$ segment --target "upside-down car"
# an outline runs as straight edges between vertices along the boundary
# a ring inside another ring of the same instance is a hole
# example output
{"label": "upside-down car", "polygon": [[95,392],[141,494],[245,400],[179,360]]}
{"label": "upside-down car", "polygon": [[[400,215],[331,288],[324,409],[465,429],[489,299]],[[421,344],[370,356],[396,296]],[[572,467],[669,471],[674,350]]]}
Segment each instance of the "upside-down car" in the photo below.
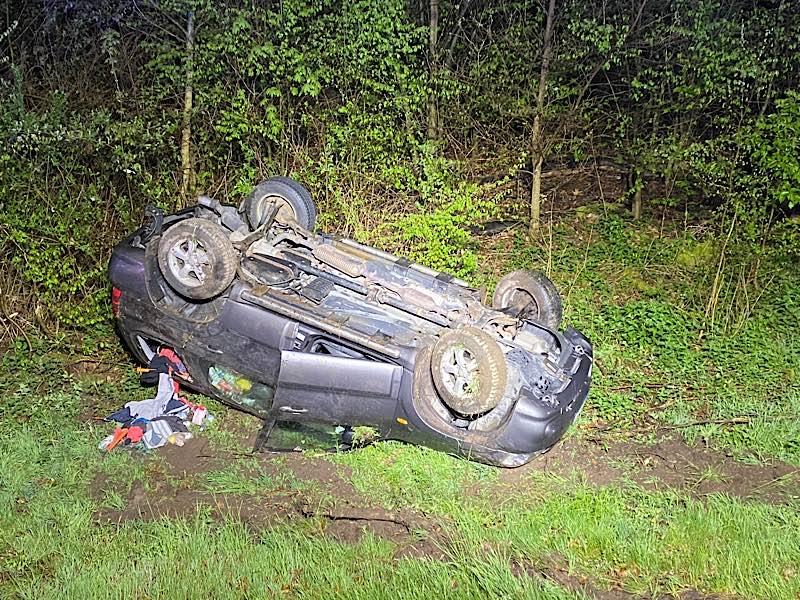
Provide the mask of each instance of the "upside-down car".
{"label": "upside-down car", "polygon": [[149,206],[144,225],[117,245],[111,259],[112,302],[120,333],[139,359],[145,360],[151,345],[166,345],[178,352],[189,370],[195,390],[264,419],[265,437],[276,422],[310,422],[344,427],[369,426],[383,438],[410,442],[502,467],[520,466],[553,446],[576,419],[589,393],[593,349],[585,336],[570,327],[560,332],[561,302],[554,285],[539,272],[515,271],[501,279],[487,307],[480,293],[461,280],[350,240],[313,232],[317,213],[309,192],[292,178],[274,177],[263,182],[236,208],[203,196],[192,207],[167,215]]}

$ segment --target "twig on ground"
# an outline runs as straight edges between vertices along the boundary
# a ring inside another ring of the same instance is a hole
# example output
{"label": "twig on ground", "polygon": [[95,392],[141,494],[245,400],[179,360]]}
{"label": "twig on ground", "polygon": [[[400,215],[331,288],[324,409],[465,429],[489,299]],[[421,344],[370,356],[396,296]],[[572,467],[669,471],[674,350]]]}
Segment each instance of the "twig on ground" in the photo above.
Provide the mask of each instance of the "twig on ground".
{"label": "twig on ground", "polygon": [[761,489],[777,483],[787,481],[795,476],[800,472],[800,468],[775,478],[760,485],[753,488],[750,492],[754,492]]}
{"label": "twig on ground", "polygon": [[332,509],[324,511],[319,511],[311,510],[306,507],[301,507],[298,512],[303,516],[307,518],[312,517],[321,517],[330,520],[337,521],[341,520],[346,521],[385,522],[397,524],[403,527],[410,532],[414,528],[405,520],[400,518],[396,518],[379,509],[373,509],[352,507],[347,510],[338,510]]}

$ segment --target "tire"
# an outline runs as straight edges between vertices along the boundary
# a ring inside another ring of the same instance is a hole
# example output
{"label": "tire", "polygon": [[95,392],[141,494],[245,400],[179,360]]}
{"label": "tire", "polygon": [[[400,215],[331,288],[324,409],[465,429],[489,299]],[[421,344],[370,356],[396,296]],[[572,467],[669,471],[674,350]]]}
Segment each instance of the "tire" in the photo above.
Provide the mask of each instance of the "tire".
{"label": "tire", "polygon": [[557,330],[560,326],[563,312],[561,300],[559,293],[552,281],[539,271],[519,270],[508,274],[499,281],[494,293],[492,303],[493,308],[510,312],[516,316],[544,326],[552,330]]}
{"label": "tire", "polygon": [[231,284],[236,272],[238,258],[233,246],[222,228],[214,222],[199,218],[189,218],[170,227],[161,237],[158,248],[158,261],[159,267],[168,284],[181,295],[191,299],[204,300],[218,296]]}
{"label": "tire", "polygon": [[450,409],[463,416],[470,417],[485,413],[497,406],[504,394],[507,378],[507,371],[505,357],[500,347],[491,335],[476,327],[467,327],[447,332],[434,344],[431,356],[431,373],[435,387],[443,401]]}
{"label": "tire", "polygon": [[263,225],[266,216],[265,212],[268,204],[275,201],[279,204],[279,211],[275,217],[279,220],[293,220],[305,229],[313,230],[317,216],[315,204],[308,190],[298,182],[288,177],[276,176],[264,181],[257,185],[249,196],[242,202],[239,211],[245,215],[253,231]]}

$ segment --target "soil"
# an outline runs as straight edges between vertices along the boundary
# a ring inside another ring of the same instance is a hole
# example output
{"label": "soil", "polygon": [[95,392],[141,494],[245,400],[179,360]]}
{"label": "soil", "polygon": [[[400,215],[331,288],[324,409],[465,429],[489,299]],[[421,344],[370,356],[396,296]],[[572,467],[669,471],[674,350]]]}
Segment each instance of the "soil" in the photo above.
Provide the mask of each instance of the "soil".
{"label": "soil", "polygon": [[780,461],[756,465],[744,464],[723,453],[700,446],[689,446],[678,437],[665,437],[650,445],[643,445],[632,442],[621,442],[602,444],[588,440],[571,439],[564,441],[544,456],[518,469],[501,471],[500,479],[508,487],[515,487],[532,472],[549,473],[567,477],[577,475],[592,485],[602,486],[616,483],[625,478],[650,491],[672,489],[679,490],[696,498],[702,498],[712,494],[724,494],[746,500],[754,500],[771,504],[786,504],[797,498],[800,469]]}
{"label": "soil", "polygon": [[[344,543],[357,543],[367,532],[395,543],[395,557],[410,556],[443,559],[447,556],[442,549],[444,536],[441,524],[421,513],[408,510],[388,511],[359,494],[348,480],[348,470],[327,460],[294,453],[262,454],[213,452],[207,439],[193,438],[182,447],[168,446],[159,449],[157,458],[139,457],[144,461],[161,461],[160,468],[150,470],[152,475],[147,482],[134,481],[129,492],[124,494],[124,507],[120,510],[105,505],[94,513],[95,521],[118,523],[133,520],[156,520],[163,516],[176,517],[190,517],[200,510],[210,510],[212,517],[220,521],[231,517],[242,522],[255,533],[265,528],[300,520],[316,519],[323,534]],[[219,494],[192,488],[194,476],[233,465],[235,461],[256,456],[267,475],[275,476],[286,472],[307,485],[301,492],[286,486],[260,494]],[[92,497],[101,502],[110,490],[121,494],[120,485],[100,473],[89,487]]]}

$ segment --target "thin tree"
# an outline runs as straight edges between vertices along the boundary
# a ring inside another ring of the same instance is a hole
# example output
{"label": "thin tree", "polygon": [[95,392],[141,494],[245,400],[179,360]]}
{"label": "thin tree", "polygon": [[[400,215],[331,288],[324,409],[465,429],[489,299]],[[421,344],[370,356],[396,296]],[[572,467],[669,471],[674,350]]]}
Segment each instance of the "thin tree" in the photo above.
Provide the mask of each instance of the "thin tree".
{"label": "thin tree", "polygon": [[540,225],[542,168],[544,157],[544,148],[541,124],[541,116],[543,112],[546,93],[546,87],[552,53],[553,26],[555,11],[555,0],[549,0],[546,18],[545,31],[542,50],[542,59],[540,71],[536,110],[534,117],[531,145],[532,149],[533,176],[530,205],[529,235],[533,237],[538,232]]}
{"label": "thin tree", "polygon": [[[435,80],[437,75],[438,61],[438,52],[437,52],[439,28],[439,0],[430,0],[429,5],[429,58],[431,66],[432,86],[435,85]],[[436,94],[433,90],[429,93],[428,104],[428,135],[429,139],[437,139],[439,130],[438,115],[438,111],[436,103]]]}
{"label": "thin tree", "polygon": [[184,198],[194,189],[194,176],[191,158],[191,115],[193,103],[193,61],[194,39],[194,12],[190,11],[187,17],[186,40],[186,60],[185,83],[183,112],[181,136],[181,157],[182,171],[181,194]]}

